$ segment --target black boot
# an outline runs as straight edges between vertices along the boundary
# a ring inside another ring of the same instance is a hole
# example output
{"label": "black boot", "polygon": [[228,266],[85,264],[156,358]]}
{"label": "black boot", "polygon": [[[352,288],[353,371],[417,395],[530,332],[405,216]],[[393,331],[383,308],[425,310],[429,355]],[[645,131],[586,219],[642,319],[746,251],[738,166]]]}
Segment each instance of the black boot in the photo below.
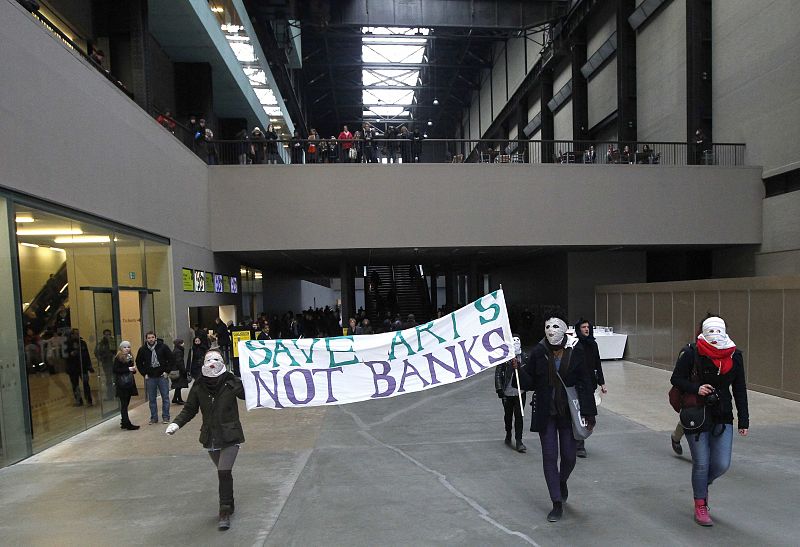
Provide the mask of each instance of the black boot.
{"label": "black boot", "polygon": [[585,458],[587,457],[587,453],[585,447],[585,441],[581,440],[580,439],[577,443],[576,456],[581,458]]}
{"label": "black boot", "polygon": [[523,443],[521,439],[520,439],[516,441],[516,450],[520,453],[525,453],[527,449],[525,445]]}
{"label": "black boot", "polygon": [[[234,511],[233,481],[231,469],[230,470],[218,471],[220,508],[220,529],[228,529],[230,526],[230,516]],[[227,526],[223,527],[223,514],[226,518]]]}
{"label": "black boot", "polygon": [[547,516],[547,520],[550,522],[556,522],[560,520],[563,514],[563,507],[562,502],[553,502],[553,508]]}
{"label": "black boot", "polygon": [[230,527],[230,515],[231,513],[229,509],[223,509],[221,505],[219,516],[218,525],[218,530],[228,530]]}
{"label": "black boot", "polygon": [[511,446],[512,446],[511,436],[511,432],[507,432],[506,436],[504,441],[506,445]]}

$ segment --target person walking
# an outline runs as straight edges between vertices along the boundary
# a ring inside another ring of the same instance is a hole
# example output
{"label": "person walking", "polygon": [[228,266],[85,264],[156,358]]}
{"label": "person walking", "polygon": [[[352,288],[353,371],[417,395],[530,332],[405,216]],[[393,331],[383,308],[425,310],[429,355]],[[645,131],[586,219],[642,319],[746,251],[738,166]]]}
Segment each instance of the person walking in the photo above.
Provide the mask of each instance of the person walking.
{"label": "person walking", "polygon": [[[523,427],[522,407],[526,401],[526,394],[523,390],[520,398],[519,389],[512,384],[515,376],[511,360],[499,365],[495,368],[495,390],[503,405],[504,410],[505,436],[505,444],[512,448],[511,434],[512,436],[512,425],[515,436],[515,449],[521,453],[525,453],[527,449],[522,441]],[[518,364],[522,359],[521,343],[518,335],[513,335],[515,354]]]}
{"label": "person walking", "polygon": [[744,365],[742,354],[728,335],[725,322],[721,317],[710,314],[702,323],[695,343],[686,345],[679,354],[670,382],[685,394],[697,394],[701,405],[705,407],[705,421],[699,429],[687,432],[687,439],[692,457],[692,472],[691,477],[694,500],[694,519],[700,526],[712,526],[713,522],[708,511],[708,487],[729,469],[731,462],[733,434],[733,402],[735,402],[738,419],[738,432],[740,436],[747,436],[749,431],[749,414]]}
{"label": "person walking", "polygon": [[[189,387],[186,368],[184,360],[185,354],[183,339],[178,338],[174,340],[172,354],[172,368],[170,372],[171,380],[171,387],[174,391],[171,403],[179,405],[184,405],[181,389]],[[176,378],[174,378],[176,372],[178,373]]]}
{"label": "person walking", "polygon": [[[578,341],[575,347],[575,353],[581,352],[580,359],[584,362],[588,370],[591,384],[593,394],[599,386],[602,394],[607,393],[598,346],[593,333],[593,326],[590,321],[582,318],[575,325],[575,331]],[[578,440],[576,455],[581,458],[586,458],[587,454],[584,440]]]}
{"label": "person walking", "polygon": [[229,328],[218,316],[215,320],[215,325],[214,329],[217,340],[217,343],[221,351],[226,363],[230,363],[230,358],[231,340]]}
{"label": "person walking", "polygon": [[220,352],[210,349],[205,355],[202,367],[202,377],[193,384],[183,410],[166,429],[166,434],[172,435],[194,418],[199,410],[202,416],[199,442],[207,451],[217,470],[219,499],[219,517],[218,526],[220,530],[230,529],[230,519],[235,509],[232,469],[241,444],[246,442],[240,420],[237,399],[246,399],[242,381],[228,370]]}
{"label": "person walking", "polygon": [[187,361],[187,366],[190,377],[194,380],[201,378],[201,370],[204,357],[209,348],[200,336],[196,336],[193,341],[193,345],[190,349]]}
{"label": "person walking", "polygon": [[113,362],[115,354],[113,336],[111,330],[105,329],[102,337],[95,346],[94,355],[100,365],[103,372],[105,388],[105,400],[113,400],[115,396],[114,392],[113,377]]}
{"label": "person walking", "polygon": [[172,368],[172,352],[162,341],[157,339],[154,331],[147,331],[146,336],[146,343],[138,350],[135,361],[139,372],[145,379],[145,385],[150,411],[150,424],[158,423],[157,397],[160,392],[162,402],[162,418],[164,423],[170,423],[169,380],[168,373]]}
{"label": "person walking", "polygon": [[[563,514],[563,504],[568,498],[568,479],[576,463],[576,441],[573,434],[571,417],[565,386],[575,386],[578,396],[581,414],[590,430],[594,428],[596,420],[596,408],[591,386],[588,370],[574,351],[575,340],[569,338],[566,332],[567,326],[561,317],[551,317],[545,321],[545,337],[533,348],[529,361],[520,367],[520,388],[534,392],[531,403],[532,409],[531,430],[539,433],[544,475],[553,508],[547,516],[549,522],[559,521]],[[518,363],[512,359],[512,367],[517,367]]]}
{"label": "person walking", "polygon": [[135,381],[136,368],[133,361],[133,356],[131,352],[131,345],[129,341],[124,341],[120,343],[117,352],[113,359],[112,366],[114,378],[116,396],[120,401],[121,424],[120,427],[125,430],[138,430],[140,426],[132,424],[129,417],[128,410],[130,402],[132,396],[138,395],[138,390]]}

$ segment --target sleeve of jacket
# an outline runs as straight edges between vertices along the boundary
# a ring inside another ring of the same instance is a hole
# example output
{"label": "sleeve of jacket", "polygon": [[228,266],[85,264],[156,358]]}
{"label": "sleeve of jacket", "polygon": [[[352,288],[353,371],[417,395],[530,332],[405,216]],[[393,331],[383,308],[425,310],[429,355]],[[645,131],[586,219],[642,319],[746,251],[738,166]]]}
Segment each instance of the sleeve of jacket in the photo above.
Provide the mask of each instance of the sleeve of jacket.
{"label": "sleeve of jacket", "polygon": [[505,374],[504,368],[506,365],[505,363],[501,363],[495,367],[494,381],[495,387],[495,392],[502,392],[505,386],[504,385]]}
{"label": "sleeve of jacket", "polygon": [[234,392],[237,398],[245,400],[245,392],[244,388],[243,383],[240,378],[234,377]]}
{"label": "sleeve of jacket", "polygon": [[573,352],[571,358],[573,361],[573,368],[575,375],[575,387],[578,395],[580,406],[580,414],[583,416],[597,416],[597,411],[592,386],[589,367],[586,362],[586,352],[582,350]]}
{"label": "sleeve of jacket", "polygon": [[685,393],[697,393],[700,387],[699,383],[691,381],[690,378],[694,364],[694,350],[690,345],[686,345],[681,351],[678,357],[671,379],[671,384]]}
{"label": "sleeve of jacket", "polygon": [[604,374],[602,368],[602,363],[599,354],[599,348],[596,342],[594,342],[593,353],[592,357],[594,361],[596,380],[598,385],[605,385]]}
{"label": "sleeve of jacket", "polygon": [[146,370],[144,356],[144,348],[140,347],[136,354],[135,363],[137,369],[142,376],[146,376]]}
{"label": "sleeve of jacket", "polygon": [[519,385],[516,385],[516,377],[512,380],[514,387],[516,387],[522,391],[532,391],[536,389],[535,380],[535,369],[537,357],[536,353],[532,352],[527,360],[523,357],[521,365],[518,369],[519,373]]}
{"label": "sleeve of jacket", "polygon": [[190,390],[182,410],[178,416],[172,421],[180,427],[182,427],[196,416],[199,409],[199,397],[196,388],[197,384],[194,384]]}
{"label": "sleeve of jacket", "polygon": [[737,350],[734,356],[735,375],[732,384],[733,395],[737,410],[738,424],[738,429],[749,429],[749,411],[745,375],[742,354]]}

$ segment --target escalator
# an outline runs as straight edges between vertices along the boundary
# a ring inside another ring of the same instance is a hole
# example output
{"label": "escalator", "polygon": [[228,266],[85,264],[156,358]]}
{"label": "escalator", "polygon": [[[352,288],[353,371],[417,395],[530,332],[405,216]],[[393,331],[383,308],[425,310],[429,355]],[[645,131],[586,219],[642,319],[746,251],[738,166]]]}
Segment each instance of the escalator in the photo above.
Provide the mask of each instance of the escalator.
{"label": "escalator", "polygon": [[371,323],[377,327],[381,326],[388,311],[393,320],[398,313],[402,321],[406,321],[409,314],[414,314],[417,323],[422,323],[431,319],[431,309],[430,296],[426,279],[420,275],[419,267],[415,265],[392,265],[390,266],[368,266],[367,271],[367,277],[365,281],[365,311]]}
{"label": "escalator", "polygon": [[66,262],[64,262],[54,275],[52,274],[26,308],[23,313],[23,321],[26,335],[29,329],[33,335],[39,336],[47,330],[55,332],[59,328],[70,326],[69,309],[69,291]]}

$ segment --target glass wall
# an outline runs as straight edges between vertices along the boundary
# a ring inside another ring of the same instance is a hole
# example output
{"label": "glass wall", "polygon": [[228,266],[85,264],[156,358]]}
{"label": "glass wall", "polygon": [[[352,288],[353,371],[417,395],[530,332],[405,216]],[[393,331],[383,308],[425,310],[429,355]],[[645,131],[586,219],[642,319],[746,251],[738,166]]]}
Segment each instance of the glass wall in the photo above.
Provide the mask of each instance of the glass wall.
{"label": "glass wall", "polygon": [[[14,275],[13,265],[18,263],[19,297],[3,292],[0,296],[10,309],[20,309],[24,368],[16,387],[17,395],[9,409],[4,392],[2,423],[18,414],[29,428],[23,438],[29,443],[16,459],[38,451],[117,414],[120,409],[115,395],[111,367],[119,342],[129,339],[135,352],[142,345],[144,331],[153,329],[169,344],[174,336],[168,245],[131,235],[99,222],[95,223],[17,203],[11,207],[14,219],[0,219],[0,245],[9,245],[9,225],[16,225],[16,248],[9,246],[3,253],[10,258],[2,263],[12,265],[8,273],[0,269],[0,280],[5,288],[17,286],[5,277]],[[3,351],[14,354],[14,343],[14,329],[2,326]],[[12,362],[13,356],[0,355],[0,360]],[[131,404],[143,403],[143,397],[137,397]]]}
{"label": "glass wall", "polygon": [[263,292],[263,275],[262,271],[248,267],[242,266],[240,270],[243,313],[241,320],[247,323],[258,317],[264,311],[263,307],[264,303]]}

